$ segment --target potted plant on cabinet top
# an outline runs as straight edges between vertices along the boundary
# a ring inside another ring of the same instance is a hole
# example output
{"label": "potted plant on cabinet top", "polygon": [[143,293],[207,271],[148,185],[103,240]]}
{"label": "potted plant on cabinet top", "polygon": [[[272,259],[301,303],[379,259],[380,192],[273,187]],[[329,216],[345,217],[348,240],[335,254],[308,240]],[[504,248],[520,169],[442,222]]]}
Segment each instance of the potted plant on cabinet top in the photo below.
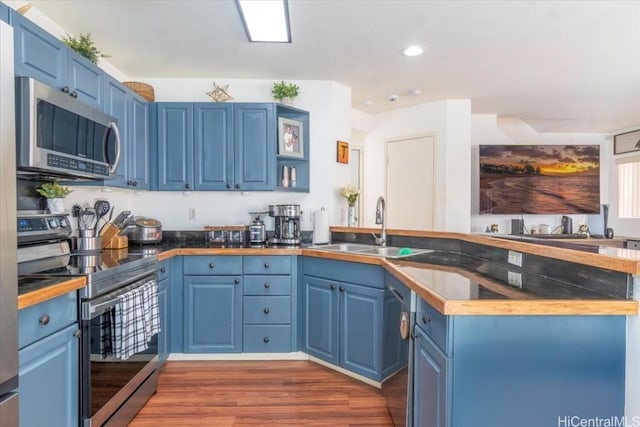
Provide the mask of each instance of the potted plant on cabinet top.
{"label": "potted plant on cabinet top", "polygon": [[105,58],[110,56],[103,54],[96,48],[94,41],[91,38],[90,32],[86,34],[80,34],[77,38],[71,35],[62,36],[62,41],[69,47],[96,65],[100,58]]}
{"label": "potted plant on cabinet top", "polygon": [[40,187],[36,188],[36,192],[47,199],[47,207],[51,213],[64,213],[63,199],[73,191],[67,187],[63,187],[56,181],[48,183],[48,182],[42,183]]}
{"label": "potted plant on cabinet top", "polygon": [[280,82],[274,82],[272,89],[272,95],[276,101],[292,104],[294,98],[299,95],[299,87],[295,84],[282,81]]}

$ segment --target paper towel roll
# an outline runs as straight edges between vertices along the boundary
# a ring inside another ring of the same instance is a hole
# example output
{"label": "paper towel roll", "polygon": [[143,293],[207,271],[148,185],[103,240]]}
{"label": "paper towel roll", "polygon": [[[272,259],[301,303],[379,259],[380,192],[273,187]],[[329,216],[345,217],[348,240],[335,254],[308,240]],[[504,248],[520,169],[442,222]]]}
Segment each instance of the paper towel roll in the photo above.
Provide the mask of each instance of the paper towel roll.
{"label": "paper towel roll", "polygon": [[314,212],[314,219],[313,242],[315,244],[325,244],[330,242],[330,235],[328,213],[324,208],[322,208]]}

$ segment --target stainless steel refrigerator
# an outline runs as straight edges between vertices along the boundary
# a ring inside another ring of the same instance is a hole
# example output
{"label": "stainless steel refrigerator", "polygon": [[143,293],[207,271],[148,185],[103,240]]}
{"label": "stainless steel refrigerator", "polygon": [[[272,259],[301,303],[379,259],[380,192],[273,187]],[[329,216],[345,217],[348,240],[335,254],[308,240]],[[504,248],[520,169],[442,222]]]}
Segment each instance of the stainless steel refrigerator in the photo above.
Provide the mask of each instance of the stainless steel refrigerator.
{"label": "stainless steel refrigerator", "polygon": [[0,427],[18,427],[18,355],[17,294],[17,252],[16,187],[15,123],[13,32],[11,27],[4,22],[0,22]]}

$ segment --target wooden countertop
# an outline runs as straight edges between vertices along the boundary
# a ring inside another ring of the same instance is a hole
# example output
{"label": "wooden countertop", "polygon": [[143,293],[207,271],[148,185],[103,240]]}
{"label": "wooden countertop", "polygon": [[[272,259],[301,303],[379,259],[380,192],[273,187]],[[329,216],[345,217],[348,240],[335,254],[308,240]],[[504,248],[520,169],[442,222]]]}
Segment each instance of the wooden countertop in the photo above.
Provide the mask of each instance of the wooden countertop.
{"label": "wooden countertop", "polygon": [[29,307],[83,288],[86,286],[86,277],[71,277],[73,278],[55,279],[31,279],[29,283],[19,287],[20,291],[17,302],[19,310]]}

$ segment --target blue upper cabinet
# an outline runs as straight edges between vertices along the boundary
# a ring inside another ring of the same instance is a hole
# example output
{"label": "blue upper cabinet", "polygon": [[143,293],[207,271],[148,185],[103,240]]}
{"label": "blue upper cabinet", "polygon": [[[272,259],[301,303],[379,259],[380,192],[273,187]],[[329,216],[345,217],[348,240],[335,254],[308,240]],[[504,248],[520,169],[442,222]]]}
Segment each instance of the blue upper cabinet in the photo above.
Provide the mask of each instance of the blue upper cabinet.
{"label": "blue upper cabinet", "polygon": [[240,190],[273,190],[275,185],[275,147],[276,143],[275,104],[255,104],[241,103],[234,105],[235,137],[235,159],[234,188]]}
{"label": "blue upper cabinet", "polygon": [[138,189],[149,189],[149,105],[147,101],[135,94],[130,92],[127,100],[128,108],[128,125],[127,134],[128,138],[127,163],[127,187]]}
{"label": "blue upper cabinet", "polygon": [[105,74],[100,69],[85,58],[70,49],[62,42],[13,10],[10,10],[10,20],[14,30],[15,68],[16,75],[32,77],[48,85],[66,91],[71,95],[97,108],[101,108]]}
{"label": "blue upper cabinet", "polygon": [[158,181],[157,186],[159,190],[178,190],[183,191],[193,189],[193,103],[158,103],[157,108],[157,160],[157,169]]}
{"label": "blue upper cabinet", "polygon": [[51,86],[60,88],[65,87],[68,79],[67,54],[68,48],[59,40],[30,21],[12,9],[10,15],[10,20],[14,30],[15,69],[16,75],[32,77]]}
{"label": "blue upper cabinet", "polygon": [[232,104],[194,104],[194,160],[195,190],[220,190],[232,188],[233,184],[233,115]]}
{"label": "blue upper cabinet", "polygon": [[4,3],[0,2],[0,20],[8,23],[9,21],[9,8]]}
{"label": "blue upper cabinet", "polygon": [[202,103],[158,103],[156,117],[157,147],[157,167],[153,169],[157,176],[157,190],[231,190],[250,191],[273,190],[275,186],[275,145],[276,141],[275,104],[271,103],[258,104],[252,103],[220,104]]}

